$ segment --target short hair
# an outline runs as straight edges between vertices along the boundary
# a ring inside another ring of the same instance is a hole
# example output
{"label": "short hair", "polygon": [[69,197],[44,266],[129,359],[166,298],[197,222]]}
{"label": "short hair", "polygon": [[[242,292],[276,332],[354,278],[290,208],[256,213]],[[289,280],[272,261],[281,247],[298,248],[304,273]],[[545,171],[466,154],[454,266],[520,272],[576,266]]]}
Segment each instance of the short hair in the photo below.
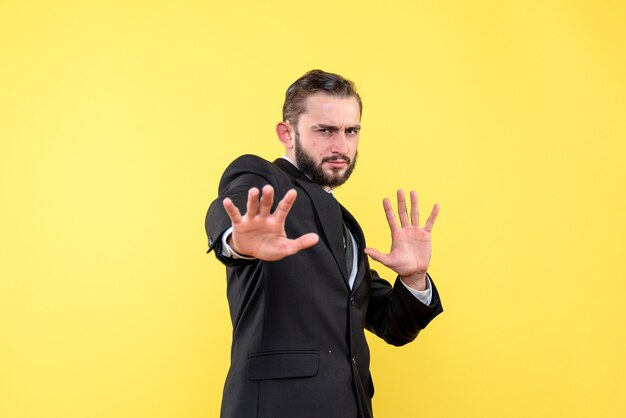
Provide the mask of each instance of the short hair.
{"label": "short hair", "polygon": [[285,101],[283,107],[283,121],[288,121],[295,126],[300,115],[306,111],[305,104],[306,99],[310,96],[317,93],[324,93],[329,95],[348,98],[353,96],[357,100],[359,107],[360,114],[362,114],[362,102],[353,82],[337,74],[330,73],[317,69],[309,71],[293,83],[287,90],[285,96]]}

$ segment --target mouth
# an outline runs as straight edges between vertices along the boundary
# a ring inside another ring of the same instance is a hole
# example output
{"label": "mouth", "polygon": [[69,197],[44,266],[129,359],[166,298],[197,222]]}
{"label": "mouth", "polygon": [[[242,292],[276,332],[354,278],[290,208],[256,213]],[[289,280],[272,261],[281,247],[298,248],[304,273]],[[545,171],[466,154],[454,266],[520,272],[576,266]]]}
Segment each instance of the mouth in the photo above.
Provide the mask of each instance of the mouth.
{"label": "mouth", "polygon": [[328,164],[331,168],[335,169],[339,169],[346,168],[349,164],[349,158],[345,157],[346,158],[340,157],[330,157],[332,158],[327,158],[322,161],[323,164]]}
{"label": "mouth", "polygon": [[328,164],[330,167],[338,169],[344,168],[347,166],[347,162],[343,160],[335,160],[331,161],[327,161],[326,164]]}

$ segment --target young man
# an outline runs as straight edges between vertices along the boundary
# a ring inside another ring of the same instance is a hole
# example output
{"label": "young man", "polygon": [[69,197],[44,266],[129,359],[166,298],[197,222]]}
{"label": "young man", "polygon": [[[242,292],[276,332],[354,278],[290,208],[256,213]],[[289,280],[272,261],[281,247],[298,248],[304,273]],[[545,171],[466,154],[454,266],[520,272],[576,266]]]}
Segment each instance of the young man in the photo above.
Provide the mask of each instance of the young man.
{"label": "young man", "polygon": [[[220,181],[219,196],[210,206],[206,219],[209,247],[227,267],[227,291],[233,328],[231,364],[225,385],[221,413],[224,418],[266,417],[271,418],[365,418],[372,417],[371,402],[374,390],[369,370],[369,351],[364,333],[366,328],[392,345],[403,345],[411,341],[442,309],[438,293],[427,273],[431,251],[430,235],[440,207],[436,204],[424,227],[420,227],[416,192],[410,192],[411,209],[407,211],[404,191],[397,192],[398,220],[387,198],[383,204],[392,235],[392,249],[387,255],[366,246],[363,232],[353,216],[335,200],[331,190],[348,180],[356,164],[362,104],[352,82],[336,74],[313,70],[301,77],[287,90],[282,119],[275,129],[287,155],[271,163],[253,155],[242,156],[229,165]],[[370,268],[367,255],[399,274],[393,287]]]}

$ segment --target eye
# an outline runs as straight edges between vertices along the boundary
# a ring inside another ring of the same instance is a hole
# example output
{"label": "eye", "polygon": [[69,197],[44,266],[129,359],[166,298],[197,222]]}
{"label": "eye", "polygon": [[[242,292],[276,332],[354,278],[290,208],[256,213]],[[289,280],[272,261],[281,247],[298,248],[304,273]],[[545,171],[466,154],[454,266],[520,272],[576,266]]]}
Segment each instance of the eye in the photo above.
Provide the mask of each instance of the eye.
{"label": "eye", "polygon": [[333,131],[331,128],[318,128],[316,131],[322,135],[327,136],[328,136],[332,135]]}

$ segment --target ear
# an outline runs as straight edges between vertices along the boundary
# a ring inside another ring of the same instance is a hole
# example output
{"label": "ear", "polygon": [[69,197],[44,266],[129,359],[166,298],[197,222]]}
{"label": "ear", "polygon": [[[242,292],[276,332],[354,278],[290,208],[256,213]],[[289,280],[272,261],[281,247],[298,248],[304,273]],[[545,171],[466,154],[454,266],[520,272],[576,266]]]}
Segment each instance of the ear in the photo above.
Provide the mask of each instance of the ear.
{"label": "ear", "polygon": [[294,132],[292,127],[289,121],[281,121],[276,126],[276,132],[278,137],[280,141],[285,147],[288,151],[294,147]]}

